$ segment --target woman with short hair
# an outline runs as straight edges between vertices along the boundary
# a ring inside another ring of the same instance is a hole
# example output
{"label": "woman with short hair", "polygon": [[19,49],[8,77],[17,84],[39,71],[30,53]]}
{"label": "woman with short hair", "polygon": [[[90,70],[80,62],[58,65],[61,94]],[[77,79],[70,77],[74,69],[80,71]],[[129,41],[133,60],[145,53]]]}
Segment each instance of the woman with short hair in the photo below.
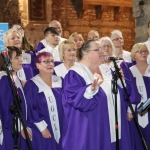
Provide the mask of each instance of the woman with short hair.
{"label": "woman with short hair", "polygon": [[20,32],[19,31],[12,28],[12,29],[7,30],[4,34],[4,45],[7,46],[14,46],[21,49],[22,53],[23,60],[22,64],[23,68],[20,70],[19,70],[17,74],[20,80],[24,81],[28,80],[38,73],[37,69],[35,67],[35,55],[33,51],[28,49],[29,50],[23,49],[22,48],[22,36]]}
{"label": "woman with short hair", "polygon": [[[133,47],[131,52],[131,56],[132,60],[136,62],[136,65],[135,65],[129,68],[133,76],[133,80],[135,81],[139,94],[140,92],[141,98],[140,102],[139,104],[135,106],[135,111],[137,114],[137,118],[142,132],[148,146],[148,149],[150,149],[150,137],[149,139],[150,131],[150,111],[146,112],[142,117],[137,111],[137,108],[149,98],[150,98],[149,86],[150,84],[150,66],[147,62],[147,59],[149,52],[145,44],[146,43],[136,43]],[[141,137],[140,137],[134,122],[133,120],[129,122],[130,127],[130,131],[132,146],[132,150],[138,150],[136,149],[144,150],[142,143]]]}
{"label": "woman with short hair", "polygon": [[[60,77],[53,75],[54,67],[54,59],[52,54],[48,52],[40,52],[36,57],[36,65],[40,73],[28,81],[26,83],[24,89],[25,94],[27,102],[28,109],[27,120],[27,124],[30,129],[32,132],[32,138],[31,142],[33,147],[33,149],[38,150],[50,150],[48,149],[57,150],[61,150],[62,148],[62,124],[63,118],[62,97],[61,93],[62,85],[62,80]],[[25,146],[21,148],[25,150],[27,150]]]}
{"label": "woman with short hair", "polygon": [[[116,150],[115,122],[114,99],[111,97],[114,97],[111,90],[111,80],[105,80],[103,75],[98,66],[103,63],[103,51],[98,41],[93,40],[89,40],[84,43],[82,47],[79,51],[79,62],[70,69],[68,73],[64,78],[63,93],[63,106],[65,115],[64,120],[64,128],[65,128],[63,136],[63,149],[68,150],[78,150],[76,149],[85,150]],[[118,108],[119,136],[119,146],[121,150],[131,150],[131,145],[130,141],[129,136],[128,126],[126,118],[126,112],[124,92],[123,92],[121,87],[118,84],[118,88],[117,103]]]}
{"label": "woman with short hair", "polygon": [[64,62],[54,68],[55,73],[56,75],[64,78],[70,68],[76,64],[76,62],[74,62],[76,57],[76,53],[77,49],[76,48],[76,44],[71,40],[66,40],[64,41],[60,44],[58,49],[59,51],[60,61],[62,62]]}
{"label": "woman with short hair", "polygon": [[[3,56],[1,56],[1,58],[3,61],[0,65],[1,72],[0,73],[0,115],[0,149],[3,150],[13,150],[14,148],[14,140],[12,134],[13,133],[12,131],[14,130],[12,126],[13,122],[13,118],[15,114],[16,116],[15,111],[13,115],[10,110],[10,105],[14,104],[15,100],[12,94],[12,91],[11,86],[9,82],[8,76],[6,72],[5,64]],[[11,46],[6,48],[8,48],[8,54],[10,59],[12,70],[12,75],[16,85],[17,91],[18,89],[18,94],[21,98],[20,106],[21,106],[24,118],[24,122],[25,121],[27,116],[26,117],[27,109],[26,100],[24,94],[22,84],[18,78],[17,75],[17,71],[21,69],[22,67],[22,53],[20,49],[16,47]],[[19,142],[20,140],[18,140],[18,143],[17,143],[20,150],[20,144]],[[18,129],[19,130],[20,130],[19,126]],[[17,134],[19,135],[19,133],[15,133]],[[31,134],[30,132],[30,136],[31,138]],[[21,138],[19,138],[20,136],[18,136],[19,139]]]}

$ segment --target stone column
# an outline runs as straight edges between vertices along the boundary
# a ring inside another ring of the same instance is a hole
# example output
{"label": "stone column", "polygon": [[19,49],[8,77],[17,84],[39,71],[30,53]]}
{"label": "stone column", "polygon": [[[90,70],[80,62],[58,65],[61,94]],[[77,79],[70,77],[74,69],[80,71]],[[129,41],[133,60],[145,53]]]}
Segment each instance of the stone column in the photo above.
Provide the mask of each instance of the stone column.
{"label": "stone column", "polygon": [[25,33],[26,37],[30,43],[34,45],[34,46],[38,46],[37,45],[41,39],[42,40],[44,37],[44,36],[43,32],[48,25],[52,18],[52,1],[54,0],[46,0],[46,3],[45,8],[41,8],[46,11],[46,19],[44,20],[29,20],[29,9],[30,5],[29,2],[28,4],[29,0],[18,0],[19,2],[19,12],[21,12],[21,22],[23,25],[25,29]]}
{"label": "stone column", "polygon": [[133,2],[133,15],[135,18],[135,29],[136,35],[135,39],[136,43],[140,42],[144,42],[147,41],[148,37],[147,29],[148,23],[150,20],[150,0],[132,0]]}

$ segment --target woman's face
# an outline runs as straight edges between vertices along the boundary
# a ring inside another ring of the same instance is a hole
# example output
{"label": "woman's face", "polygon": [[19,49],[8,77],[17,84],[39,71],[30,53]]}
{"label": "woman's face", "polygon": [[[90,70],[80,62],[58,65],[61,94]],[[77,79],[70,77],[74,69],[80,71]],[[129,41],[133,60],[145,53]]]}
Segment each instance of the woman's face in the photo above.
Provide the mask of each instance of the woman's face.
{"label": "woman's face", "polygon": [[48,56],[44,58],[41,60],[41,63],[36,63],[37,68],[38,68],[40,73],[43,73],[48,74],[46,73],[51,74],[52,74],[54,70],[54,60],[52,56]]}
{"label": "woman's face", "polygon": [[145,61],[146,63],[147,59],[149,53],[147,49],[143,47],[144,48],[142,48],[137,51],[136,51],[135,55],[135,59],[137,62],[141,61]]}
{"label": "woman's face", "polygon": [[87,61],[90,61],[91,64],[96,65],[98,66],[104,62],[103,57],[103,52],[101,47],[98,41],[93,42],[91,44],[91,48],[89,50],[87,55],[89,56],[86,56],[90,59]]}
{"label": "woman's face", "polygon": [[74,61],[76,57],[76,49],[74,44],[72,43],[71,45],[70,43],[64,51],[64,55],[63,53],[64,59],[65,62],[67,60]]}
{"label": "woman's face", "polygon": [[79,35],[75,35],[77,36],[74,36],[74,42],[76,43],[77,49],[81,48],[83,44],[83,42],[80,36]]}
{"label": "woman's face", "polygon": [[13,32],[10,36],[8,40],[8,46],[14,46],[18,48],[21,48],[22,43],[22,39],[21,38],[17,32]]}
{"label": "woman's face", "polygon": [[19,25],[13,25],[13,27],[12,28],[20,32],[23,38],[24,36],[24,29]]}
{"label": "woman's face", "polygon": [[111,41],[105,40],[101,43],[101,46],[103,50],[104,55],[112,56],[112,46],[110,42]]}
{"label": "woman's face", "polygon": [[23,63],[22,55],[18,56],[16,56],[16,53],[15,50],[12,54],[12,58],[10,59],[12,66],[12,68],[15,72],[19,71],[22,67],[22,61]]}
{"label": "woman's face", "polygon": [[124,42],[123,37],[119,35],[115,35],[113,40],[112,41],[116,49],[117,48],[122,48],[124,44]]}

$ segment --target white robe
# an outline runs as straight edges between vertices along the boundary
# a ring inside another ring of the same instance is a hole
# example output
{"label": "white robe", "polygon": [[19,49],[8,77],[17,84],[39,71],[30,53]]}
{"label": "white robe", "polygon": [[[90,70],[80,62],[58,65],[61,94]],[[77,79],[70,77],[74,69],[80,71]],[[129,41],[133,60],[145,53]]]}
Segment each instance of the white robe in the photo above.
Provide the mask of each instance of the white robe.
{"label": "white robe", "polygon": [[36,53],[37,55],[42,52],[48,52],[52,54],[54,59],[54,61],[60,61],[59,51],[58,50],[58,46],[57,46],[54,48],[50,47],[52,46],[47,45],[44,49],[42,49]]}
{"label": "white robe", "polygon": [[[54,70],[57,76],[64,78],[66,74],[67,74],[69,70],[67,70],[67,69],[64,64],[65,63],[61,63],[61,64],[55,67],[54,66]],[[76,61],[74,65],[78,64],[77,63]]]}

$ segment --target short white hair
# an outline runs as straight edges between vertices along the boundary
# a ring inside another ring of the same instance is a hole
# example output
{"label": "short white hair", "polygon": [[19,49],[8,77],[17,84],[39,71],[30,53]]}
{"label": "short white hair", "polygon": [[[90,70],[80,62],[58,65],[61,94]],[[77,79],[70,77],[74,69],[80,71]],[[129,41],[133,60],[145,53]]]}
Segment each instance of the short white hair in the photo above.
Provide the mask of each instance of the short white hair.
{"label": "short white hair", "polygon": [[122,37],[123,39],[122,32],[119,30],[113,30],[111,33],[110,39],[113,40],[116,35],[118,35]]}

